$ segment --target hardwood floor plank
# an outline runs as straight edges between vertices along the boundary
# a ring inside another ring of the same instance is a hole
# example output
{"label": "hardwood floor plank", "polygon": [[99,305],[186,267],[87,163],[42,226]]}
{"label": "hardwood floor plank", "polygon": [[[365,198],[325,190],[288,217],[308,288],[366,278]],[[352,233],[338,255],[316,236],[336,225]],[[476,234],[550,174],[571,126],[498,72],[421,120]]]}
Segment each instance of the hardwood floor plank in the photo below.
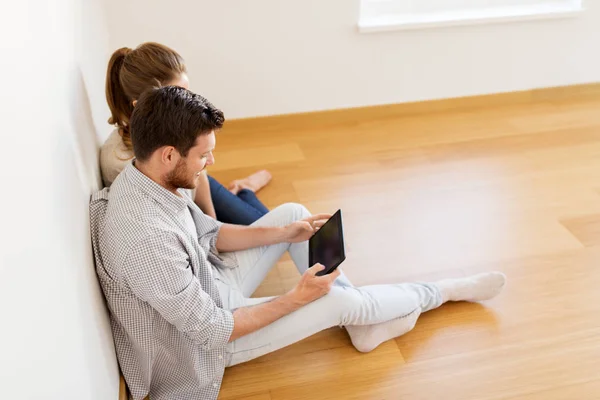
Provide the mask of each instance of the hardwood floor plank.
{"label": "hardwood floor plank", "polygon": [[600,214],[596,214],[560,221],[584,246],[593,246],[600,245]]}
{"label": "hardwood floor plank", "polygon": [[252,147],[251,149],[229,150],[222,150],[215,154],[216,158],[218,157],[218,161],[215,165],[211,167],[211,171],[218,171],[224,169],[250,167],[248,166],[264,168],[270,164],[275,164],[279,162],[287,162],[300,160],[304,160],[304,155],[299,147],[293,143],[277,145],[258,147]]}

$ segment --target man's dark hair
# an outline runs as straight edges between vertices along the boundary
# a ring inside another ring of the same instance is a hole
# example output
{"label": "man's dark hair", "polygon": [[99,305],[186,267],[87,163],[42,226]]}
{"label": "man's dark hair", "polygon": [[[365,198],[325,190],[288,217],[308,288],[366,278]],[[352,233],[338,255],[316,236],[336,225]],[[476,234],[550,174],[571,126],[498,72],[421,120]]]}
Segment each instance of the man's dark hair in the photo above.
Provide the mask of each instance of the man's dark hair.
{"label": "man's dark hair", "polygon": [[157,149],[164,146],[174,146],[182,156],[186,157],[189,151],[193,147],[198,136],[211,133],[213,130],[221,128],[224,122],[223,112],[215,107],[203,97],[183,88],[175,86],[168,86],[148,90],[141,95],[136,104],[130,120],[130,130],[133,149],[136,158],[142,162],[148,160]]}

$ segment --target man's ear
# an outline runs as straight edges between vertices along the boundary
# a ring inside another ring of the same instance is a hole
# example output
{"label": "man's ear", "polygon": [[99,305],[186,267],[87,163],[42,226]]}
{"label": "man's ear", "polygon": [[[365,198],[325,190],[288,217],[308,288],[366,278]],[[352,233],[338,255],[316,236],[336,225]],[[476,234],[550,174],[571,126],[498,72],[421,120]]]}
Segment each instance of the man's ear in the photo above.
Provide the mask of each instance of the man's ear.
{"label": "man's ear", "polygon": [[180,157],[179,152],[172,146],[164,146],[161,152],[161,160],[165,165],[172,166],[176,165]]}

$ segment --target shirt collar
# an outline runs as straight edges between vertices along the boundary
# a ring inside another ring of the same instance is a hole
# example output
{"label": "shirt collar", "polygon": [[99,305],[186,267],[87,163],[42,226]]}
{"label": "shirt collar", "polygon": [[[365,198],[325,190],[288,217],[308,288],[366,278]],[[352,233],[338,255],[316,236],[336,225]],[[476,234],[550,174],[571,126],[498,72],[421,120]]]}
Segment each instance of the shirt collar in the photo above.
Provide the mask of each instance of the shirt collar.
{"label": "shirt collar", "polygon": [[177,189],[181,196],[179,197],[151,179],[134,166],[135,158],[125,167],[124,173],[129,181],[138,189],[159,203],[165,206],[176,214],[184,210],[188,204],[187,197],[182,193],[182,189]]}

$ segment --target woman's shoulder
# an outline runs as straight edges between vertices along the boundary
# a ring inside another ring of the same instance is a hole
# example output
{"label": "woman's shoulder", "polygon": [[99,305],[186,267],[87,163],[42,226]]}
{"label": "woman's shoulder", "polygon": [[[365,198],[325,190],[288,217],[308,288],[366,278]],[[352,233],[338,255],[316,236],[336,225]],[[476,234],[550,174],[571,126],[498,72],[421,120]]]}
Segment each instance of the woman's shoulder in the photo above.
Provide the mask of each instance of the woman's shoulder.
{"label": "woman's shoulder", "polygon": [[101,147],[100,152],[100,164],[104,186],[110,186],[118,175],[133,158],[133,152],[126,147],[117,128],[109,136]]}

